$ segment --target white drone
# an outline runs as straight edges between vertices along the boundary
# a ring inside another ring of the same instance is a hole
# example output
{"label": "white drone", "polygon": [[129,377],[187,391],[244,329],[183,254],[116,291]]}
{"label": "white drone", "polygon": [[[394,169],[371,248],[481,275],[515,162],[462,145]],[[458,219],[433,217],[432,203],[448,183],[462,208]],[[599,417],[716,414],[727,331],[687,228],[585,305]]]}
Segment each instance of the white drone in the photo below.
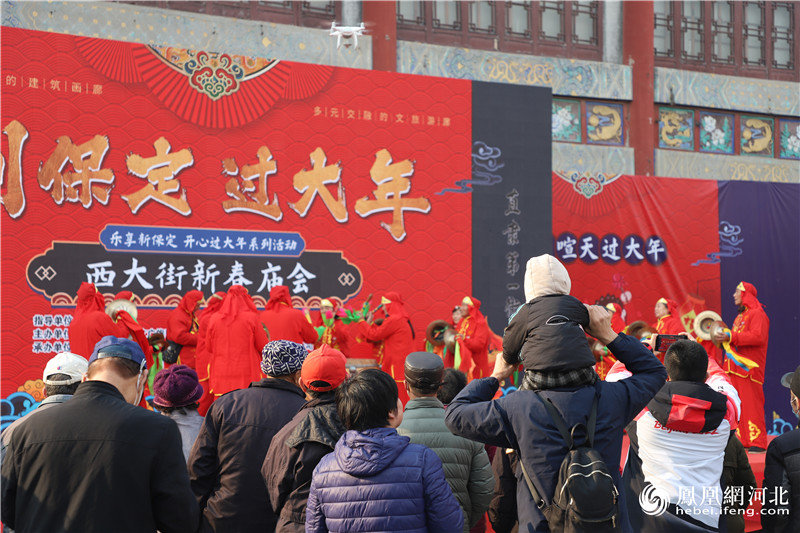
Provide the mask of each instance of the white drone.
{"label": "white drone", "polygon": [[343,43],[343,39],[345,40],[344,45],[346,47],[351,47],[350,38],[354,39],[352,44],[357,48],[359,44],[357,39],[359,35],[363,35],[366,29],[363,22],[358,26],[337,26],[334,20],[331,25],[331,30],[329,35],[333,36],[337,36],[337,49],[339,49]]}

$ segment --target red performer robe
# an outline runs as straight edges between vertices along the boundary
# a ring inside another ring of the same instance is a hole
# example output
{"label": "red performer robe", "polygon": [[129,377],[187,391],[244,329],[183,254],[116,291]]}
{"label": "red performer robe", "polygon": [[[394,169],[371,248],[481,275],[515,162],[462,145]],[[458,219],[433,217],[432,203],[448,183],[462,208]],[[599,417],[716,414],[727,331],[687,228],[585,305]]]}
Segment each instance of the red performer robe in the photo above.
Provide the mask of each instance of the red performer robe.
{"label": "red performer robe", "polygon": [[88,359],[92,354],[95,344],[105,336],[111,335],[123,338],[128,338],[128,331],[123,324],[117,324],[105,313],[103,297],[91,283],[83,282],[78,291],[76,301],[76,309],[69,327],[69,333],[70,351]]}
{"label": "red performer robe", "polygon": [[378,355],[378,350],[375,343],[368,341],[364,334],[363,321],[353,322],[343,327],[348,339],[348,347],[349,353],[345,354],[348,358],[363,359],[377,359]]}
{"label": "red performer robe", "polygon": [[270,297],[265,310],[260,315],[260,320],[267,328],[270,340],[286,340],[298,343],[314,344],[318,338],[317,332],[302,311],[293,308],[288,287],[279,285],[272,288],[270,292]]}
{"label": "red performer robe", "polygon": [[204,390],[204,394],[199,403],[198,412],[204,417],[215,398],[210,392],[209,381],[209,374],[210,354],[207,348],[207,337],[208,327],[211,319],[221,307],[225,294],[224,292],[218,292],[207,299],[207,304],[199,316],[198,322],[197,343],[195,355],[196,361],[196,369],[199,380]]}
{"label": "red performer robe", "polygon": [[262,379],[262,373],[260,369],[261,353],[268,340],[254,303],[244,287],[234,284],[228,291],[218,312],[211,316],[206,339],[208,352],[210,353],[209,382],[211,393],[217,397],[233,390],[247,387],[250,383]]}
{"label": "red performer robe", "polygon": [[623,332],[626,326],[624,319],[622,317],[622,313],[623,309],[621,305],[617,303],[613,302],[606,305],[606,308],[612,312],[613,314],[611,318],[611,326],[615,333],[619,333]]}
{"label": "red performer robe", "polygon": [[754,361],[759,365],[748,372],[725,357],[723,368],[728,374],[740,397],[742,406],[739,428],[737,432],[744,447],[756,446],[767,449],[767,431],[765,418],[763,385],[769,335],[769,319],[758,300],[755,287],[751,283],[742,282],[739,288],[743,288],[742,297],[742,305],[746,308],[735,319],[731,333],[731,346],[735,352]]}
{"label": "red performer robe", "polygon": [[322,332],[319,336],[315,344],[315,348],[319,348],[322,344],[326,344],[333,348],[342,352],[347,357],[353,357],[350,353],[347,327],[337,316],[338,309],[334,308],[332,315],[329,317],[323,317],[321,313],[316,323],[316,329],[323,328]]}
{"label": "red performer robe", "polygon": [[193,368],[196,366],[195,357],[195,350],[197,346],[197,331],[198,325],[195,310],[197,303],[203,301],[203,293],[199,291],[189,291],[183,297],[177,307],[170,312],[167,318],[167,341],[176,342],[182,346],[180,356],[181,364]]}
{"label": "red performer robe", "polygon": [[679,317],[679,312],[677,303],[671,299],[666,299],[668,311],[668,314],[658,319],[655,327],[657,334],[666,335],[675,335],[687,332]]}
{"label": "red performer robe", "polygon": [[467,297],[463,301],[467,306],[467,315],[462,318],[456,327],[460,349],[461,363],[459,370],[466,373],[469,379],[477,379],[489,376],[492,370],[489,366],[488,357],[489,344],[491,335],[487,320],[480,311],[481,302],[476,297]]}
{"label": "red performer robe", "polygon": [[679,319],[671,315],[667,315],[660,318],[655,326],[655,328],[658,334],[667,335],[675,335],[687,332]]}
{"label": "red performer robe", "polygon": [[387,292],[384,298],[390,303],[383,303],[387,316],[380,325],[359,322],[361,332],[366,339],[373,342],[382,342],[382,348],[378,362],[383,370],[391,375],[398,384],[398,390],[401,396],[401,401],[405,397],[404,378],[404,365],[406,356],[414,350],[414,340],[412,328],[409,322],[409,316],[405,309],[400,295],[395,292]]}

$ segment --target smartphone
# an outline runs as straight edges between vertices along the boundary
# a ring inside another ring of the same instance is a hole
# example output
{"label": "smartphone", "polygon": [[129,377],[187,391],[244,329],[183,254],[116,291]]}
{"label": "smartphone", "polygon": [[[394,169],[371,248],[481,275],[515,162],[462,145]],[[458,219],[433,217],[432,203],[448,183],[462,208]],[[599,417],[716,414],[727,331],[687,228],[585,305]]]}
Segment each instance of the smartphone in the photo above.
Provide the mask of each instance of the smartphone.
{"label": "smartphone", "polygon": [[666,352],[669,347],[679,340],[684,340],[688,337],[684,335],[663,335],[659,334],[656,338],[654,350],[658,352]]}

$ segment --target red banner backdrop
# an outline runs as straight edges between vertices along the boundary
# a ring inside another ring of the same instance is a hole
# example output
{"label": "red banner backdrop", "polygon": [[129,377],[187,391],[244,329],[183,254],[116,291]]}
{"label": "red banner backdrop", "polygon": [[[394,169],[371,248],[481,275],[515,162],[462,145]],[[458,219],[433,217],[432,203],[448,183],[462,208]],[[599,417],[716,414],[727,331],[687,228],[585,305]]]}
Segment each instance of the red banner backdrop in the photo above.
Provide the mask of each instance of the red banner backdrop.
{"label": "red banner backdrop", "polygon": [[2,396],[34,387],[46,360],[65,345],[69,309],[80,281],[92,280],[107,297],[122,289],[133,290],[140,303],[139,321],[147,328],[164,327],[168,308],[190,289],[199,288],[207,294],[242,281],[261,304],[278,279],[290,287],[298,304],[312,305],[331,294],[358,307],[367,294],[396,290],[404,297],[419,339],[430,319],[448,316],[451,306],[471,290],[471,195],[434,195],[444,187],[471,176],[471,82],[290,63],[4,28],[2,35],[3,214],[2,219]]}
{"label": "red banner backdrop", "polygon": [[719,251],[717,183],[709,180],[672,179],[614,175],[602,176],[564,175],[553,173],[553,233],[555,237],[555,255],[565,263],[572,280],[572,294],[586,303],[619,303],[624,307],[626,323],[641,320],[655,324],[654,309],[656,301],[663,297],[673,299],[679,304],[685,323],[693,319],[695,313],[707,308],[720,312],[720,263],[692,265],[708,253]]}

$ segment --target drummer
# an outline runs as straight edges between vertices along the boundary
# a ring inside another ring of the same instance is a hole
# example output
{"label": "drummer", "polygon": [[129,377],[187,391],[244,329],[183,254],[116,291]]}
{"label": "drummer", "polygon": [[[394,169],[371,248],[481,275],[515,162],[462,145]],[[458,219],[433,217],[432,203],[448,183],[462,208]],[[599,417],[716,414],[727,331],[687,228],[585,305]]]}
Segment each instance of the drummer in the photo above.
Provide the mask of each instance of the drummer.
{"label": "drummer", "polygon": [[434,353],[443,359],[446,368],[452,368],[454,364],[454,359],[455,353],[454,349],[455,335],[455,325],[458,324],[462,317],[460,306],[455,306],[451,313],[452,320],[436,320],[430,323],[426,330],[426,352]]}

